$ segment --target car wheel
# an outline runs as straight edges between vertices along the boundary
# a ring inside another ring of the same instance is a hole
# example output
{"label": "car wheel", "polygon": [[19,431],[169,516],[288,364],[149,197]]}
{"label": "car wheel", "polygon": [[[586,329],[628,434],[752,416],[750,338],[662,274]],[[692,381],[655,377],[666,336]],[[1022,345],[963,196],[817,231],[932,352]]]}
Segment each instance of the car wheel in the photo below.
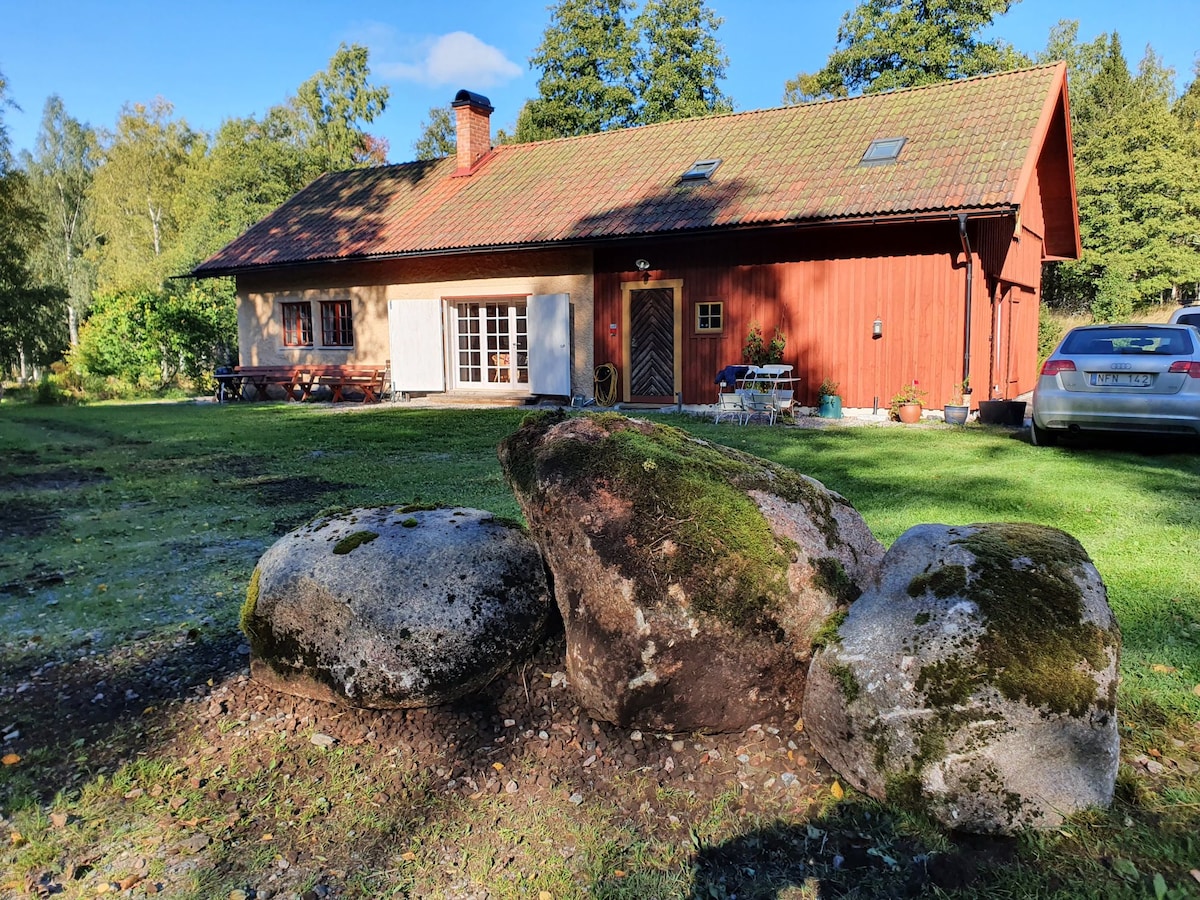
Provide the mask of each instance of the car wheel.
{"label": "car wheel", "polygon": [[1058,436],[1049,430],[1039,427],[1035,422],[1031,422],[1031,442],[1034,446],[1043,447],[1051,447],[1058,443]]}

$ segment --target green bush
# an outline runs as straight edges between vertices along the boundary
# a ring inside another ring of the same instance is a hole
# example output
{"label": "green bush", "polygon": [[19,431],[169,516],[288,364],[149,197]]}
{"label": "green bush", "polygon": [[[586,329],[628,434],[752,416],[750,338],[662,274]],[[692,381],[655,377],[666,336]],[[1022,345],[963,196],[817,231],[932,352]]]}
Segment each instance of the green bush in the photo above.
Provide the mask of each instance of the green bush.
{"label": "green bush", "polygon": [[1039,309],[1038,336],[1038,359],[1040,364],[1046,360],[1053,351],[1064,334],[1063,324],[1044,306]]}

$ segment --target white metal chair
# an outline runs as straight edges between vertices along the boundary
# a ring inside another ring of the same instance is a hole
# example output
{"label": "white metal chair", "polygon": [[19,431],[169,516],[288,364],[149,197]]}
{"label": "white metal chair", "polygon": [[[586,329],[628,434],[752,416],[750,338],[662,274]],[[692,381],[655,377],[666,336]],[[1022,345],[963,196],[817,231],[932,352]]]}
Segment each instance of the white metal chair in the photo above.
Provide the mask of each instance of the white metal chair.
{"label": "white metal chair", "polygon": [[760,391],[754,390],[746,393],[745,400],[747,411],[746,422],[758,418],[764,418],[769,425],[773,425],[778,415],[779,409],[778,399],[773,391]]}
{"label": "white metal chair", "polygon": [[719,392],[717,402],[714,408],[714,424],[718,424],[724,419],[736,419],[739,425],[744,424],[748,416],[742,392]]}

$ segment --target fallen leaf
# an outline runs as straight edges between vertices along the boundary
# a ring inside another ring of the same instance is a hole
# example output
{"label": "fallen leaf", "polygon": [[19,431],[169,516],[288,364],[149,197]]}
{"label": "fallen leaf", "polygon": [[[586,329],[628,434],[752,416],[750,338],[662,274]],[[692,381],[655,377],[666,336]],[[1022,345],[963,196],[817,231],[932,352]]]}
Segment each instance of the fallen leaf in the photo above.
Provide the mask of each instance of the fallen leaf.
{"label": "fallen leaf", "polygon": [[1168,674],[1175,673],[1179,671],[1176,667],[1160,664],[1153,664],[1150,668],[1154,673]]}
{"label": "fallen leaf", "polygon": [[66,826],[70,816],[66,813],[56,812],[50,814],[50,819],[51,823],[54,828],[62,828]]}
{"label": "fallen leaf", "polygon": [[405,861],[415,861],[417,857],[414,851],[408,851],[403,854],[400,858]]}
{"label": "fallen leaf", "polygon": [[615,878],[625,878],[627,874],[625,870],[616,869],[613,873]]}
{"label": "fallen leaf", "polygon": [[834,781],[830,789],[831,794],[835,799],[840,800],[844,798],[844,791],[839,782],[838,781]]}
{"label": "fallen leaf", "polygon": [[21,757],[15,753],[9,753],[0,758],[0,762],[5,766],[13,766],[19,764],[21,761]]}
{"label": "fallen leaf", "polygon": [[260,842],[269,842],[273,840],[273,833],[265,833],[259,838]]}
{"label": "fallen leaf", "polygon": [[1157,749],[1153,748],[1149,748],[1146,753],[1150,756],[1161,759],[1163,754]]}
{"label": "fallen leaf", "polygon": [[13,830],[10,834],[10,842],[12,846],[19,847],[23,845],[27,842],[23,835],[17,831]]}
{"label": "fallen leaf", "polygon": [[544,890],[539,892],[538,896],[538,900],[554,900],[553,895],[549,892]]}
{"label": "fallen leaf", "polygon": [[500,771],[504,769],[504,765],[499,762],[495,762],[492,764],[493,770]]}
{"label": "fallen leaf", "polygon": [[1198,684],[1193,687],[1192,691],[1195,696],[1200,696],[1200,684]]}
{"label": "fallen leaf", "polygon": [[1189,873],[1193,878],[1196,882],[1200,883],[1200,869],[1192,869]]}
{"label": "fallen leaf", "polygon": [[1135,881],[1140,878],[1140,874],[1134,863],[1127,859],[1121,858],[1117,858],[1112,861],[1112,868],[1117,874],[1126,880],[1131,881]]}
{"label": "fallen leaf", "polygon": [[121,890],[127,890],[134,886],[143,880],[143,876],[138,874],[132,874],[119,882]]}

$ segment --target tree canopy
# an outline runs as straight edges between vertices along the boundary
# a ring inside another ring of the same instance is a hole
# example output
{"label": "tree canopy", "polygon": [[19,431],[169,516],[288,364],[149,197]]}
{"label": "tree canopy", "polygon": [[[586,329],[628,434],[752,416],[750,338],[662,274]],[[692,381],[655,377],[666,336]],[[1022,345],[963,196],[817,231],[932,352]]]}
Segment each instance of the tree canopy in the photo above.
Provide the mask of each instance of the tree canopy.
{"label": "tree canopy", "polygon": [[422,134],[413,146],[416,160],[432,160],[452,155],[456,149],[456,124],[449,109],[443,106],[430,108],[427,119],[422,125]]}
{"label": "tree canopy", "polygon": [[733,111],[733,102],[721,91],[720,82],[724,79],[728,59],[715,35],[722,22],[701,0],[648,0],[634,25],[641,38],[635,62],[635,79],[640,101],[637,119],[641,124]]}
{"label": "tree canopy", "polygon": [[374,86],[369,83],[368,49],[363,46],[341,44],[324,71],[317,73],[301,85],[288,105],[295,115],[295,126],[301,142],[312,156],[313,165],[320,172],[335,171],[386,160],[386,147],[382,147],[365,132],[364,126],[375,120],[386,108],[389,92],[387,86]]}
{"label": "tree canopy", "polygon": [[528,141],[592,133],[616,128],[731,111],[734,103],[720,90],[728,60],[716,35],[722,20],[709,9],[704,0],[647,0],[643,9],[634,17],[632,0],[561,0],[551,11],[551,21],[529,65],[541,71],[537,96],[523,107],[517,121],[515,140]]}
{"label": "tree canopy", "polygon": [[1181,287],[1200,281],[1200,146],[1191,138],[1186,121],[1171,112],[1173,74],[1149,48],[1134,76],[1129,70],[1118,35],[1103,35],[1086,45],[1077,42],[1077,26],[1052,31],[1048,52],[1060,53],[1068,60],[1072,95],[1077,189],[1083,255],[1079,261],[1055,264],[1047,280],[1045,295],[1049,304],[1073,310],[1090,310],[1099,321],[1126,319],[1138,308],[1161,299],[1177,297]]}
{"label": "tree canopy", "polygon": [[31,197],[44,221],[44,239],[32,261],[35,273],[41,281],[64,289],[68,295],[67,326],[71,345],[78,344],[78,323],[89,307],[94,283],[94,264],[85,256],[94,249],[94,231],[90,206],[86,198],[99,160],[99,147],[94,131],[68,114],[60,97],[53,95],[46,100],[34,154],[22,154],[22,165],[30,181]]}
{"label": "tree canopy", "polygon": [[981,41],[979,34],[1020,0],[866,0],[844,15],[838,31],[836,45],[823,68],[814,73],[801,73],[785,85],[785,102],[797,103],[861,92],[868,93],[922,85],[1019,67],[1029,61],[1003,40]]}
{"label": "tree canopy", "polygon": [[517,126],[517,138],[521,141],[585,134],[635,124],[634,109],[636,101],[633,70],[636,40],[625,14],[632,8],[631,0],[561,0],[551,11],[551,21],[530,61],[530,66],[541,70],[537,97],[528,103]]}
{"label": "tree canopy", "polygon": [[45,221],[31,195],[30,182],[25,173],[15,167],[4,114],[17,106],[9,97],[6,78],[0,72],[0,366],[18,365],[23,369],[28,365],[47,364],[61,355],[65,344],[65,290],[54,284],[39,283],[32,270],[31,258],[46,237]]}

